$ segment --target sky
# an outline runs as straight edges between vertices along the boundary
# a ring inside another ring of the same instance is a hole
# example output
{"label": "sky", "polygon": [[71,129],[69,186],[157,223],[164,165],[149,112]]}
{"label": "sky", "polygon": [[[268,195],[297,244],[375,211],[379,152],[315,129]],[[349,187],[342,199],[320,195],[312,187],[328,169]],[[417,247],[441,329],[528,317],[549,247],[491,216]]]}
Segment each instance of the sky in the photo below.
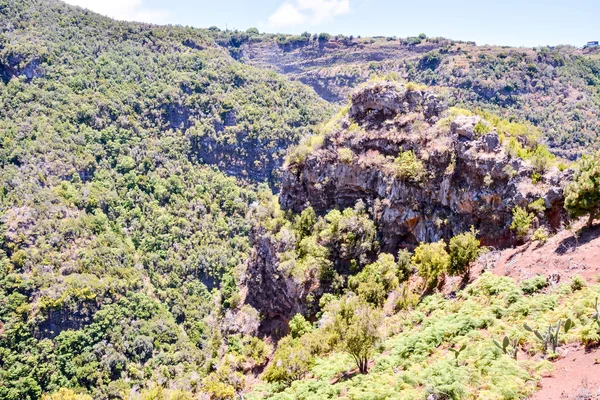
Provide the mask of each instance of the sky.
{"label": "sky", "polygon": [[600,0],[430,0],[424,1],[410,0],[172,0],[65,0],[71,4],[78,5],[117,19],[165,24],[173,24],[203,28],[214,26],[231,29],[245,30],[254,26],[262,32],[299,34],[303,32],[369,36],[394,36],[401,37],[414,36],[423,33],[431,37],[440,36],[457,40],[474,41],[479,44],[518,46],[528,46],[571,44],[579,47],[592,40],[600,40]]}

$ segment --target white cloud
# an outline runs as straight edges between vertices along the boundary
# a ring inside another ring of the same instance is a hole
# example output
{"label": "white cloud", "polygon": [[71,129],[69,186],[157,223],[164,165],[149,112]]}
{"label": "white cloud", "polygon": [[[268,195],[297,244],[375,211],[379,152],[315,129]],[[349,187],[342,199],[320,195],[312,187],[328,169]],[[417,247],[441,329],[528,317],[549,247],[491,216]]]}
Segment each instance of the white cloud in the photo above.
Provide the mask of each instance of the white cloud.
{"label": "white cloud", "polygon": [[109,17],[121,20],[157,23],[164,23],[168,14],[167,10],[153,9],[144,6],[143,0],[64,0],[70,4],[80,6]]}
{"label": "white cloud", "polygon": [[273,28],[291,27],[305,24],[314,25],[318,25],[340,15],[350,12],[350,0],[288,0],[283,3],[268,19],[269,26]]}

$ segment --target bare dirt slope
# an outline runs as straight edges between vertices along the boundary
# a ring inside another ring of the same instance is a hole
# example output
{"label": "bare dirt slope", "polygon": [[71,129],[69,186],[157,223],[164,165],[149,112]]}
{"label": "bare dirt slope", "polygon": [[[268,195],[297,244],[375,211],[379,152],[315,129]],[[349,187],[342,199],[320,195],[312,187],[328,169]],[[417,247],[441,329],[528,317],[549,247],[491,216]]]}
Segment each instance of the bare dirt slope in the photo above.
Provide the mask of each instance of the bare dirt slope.
{"label": "bare dirt slope", "polygon": [[[539,274],[546,276],[552,284],[567,281],[577,274],[585,278],[589,284],[596,283],[600,277],[600,223],[588,230],[582,229],[582,224],[575,224],[572,229],[562,231],[549,239],[545,244],[531,243],[499,252],[492,252],[482,258],[476,271],[491,270],[498,275],[509,276],[519,281],[533,277]],[[554,362],[555,370],[551,375],[544,377],[540,383],[540,390],[530,399],[535,400],[554,400],[571,399],[575,400],[600,399],[600,348],[587,349],[573,345],[564,348],[562,357]]]}
{"label": "bare dirt slope", "polygon": [[555,362],[555,369],[552,375],[542,379],[541,384],[541,389],[530,400],[561,400],[565,399],[574,400],[583,400],[600,399],[600,350],[588,351],[579,347],[572,347],[565,349],[565,356]]}
{"label": "bare dirt slope", "polygon": [[577,224],[570,230],[564,230],[552,237],[543,245],[538,242],[529,243],[513,249],[506,250],[500,253],[498,259],[493,266],[493,272],[499,275],[511,276],[518,281],[530,278],[540,274],[548,277],[552,283],[567,280],[577,274],[581,275],[589,282],[595,282],[600,275],[600,224],[576,234],[582,228],[581,224]]}

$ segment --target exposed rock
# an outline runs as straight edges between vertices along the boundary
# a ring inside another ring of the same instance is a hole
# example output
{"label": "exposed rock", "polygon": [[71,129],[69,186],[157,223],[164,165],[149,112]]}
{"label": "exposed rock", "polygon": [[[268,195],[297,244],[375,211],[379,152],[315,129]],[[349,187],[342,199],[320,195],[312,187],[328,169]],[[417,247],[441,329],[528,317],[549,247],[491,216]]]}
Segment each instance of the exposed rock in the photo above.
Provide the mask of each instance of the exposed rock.
{"label": "exposed rock", "polygon": [[7,57],[5,63],[0,58],[0,77],[7,83],[11,78],[23,76],[28,81],[42,76],[41,66],[42,62],[40,58],[35,57],[31,58],[17,54],[13,54]]}
{"label": "exposed rock", "polygon": [[260,329],[261,333],[277,336],[283,336],[287,333],[289,320],[297,313],[306,313],[306,297],[310,291],[310,287],[305,287],[295,279],[279,269],[279,254],[289,250],[289,245],[287,241],[278,240],[273,237],[262,227],[255,227],[251,234],[251,239],[254,246],[247,264],[247,268],[243,283],[246,303],[260,311],[264,318]]}
{"label": "exposed rock", "polygon": [[475,137],[475,132],[474,128],[481,119],[480,117],[476,116],[458,116],[451,124],[451,131],[459,136],[472,141]]}
{"label": "exposed rock", "polygon": [[[527,207],[533,200],[544,199],[547,210],[536,216],[536,225],[547,225],[550,230],[558,230],[566,217],[563,207],[562,183],[569,172],[561,173],[555,168],[546,174],[539,183],[533,185],[531,177],[534,170],[530,162],[511,156],[501,143],[495,130],[478,137],[474,127],[479,123],[487,123],[478,116],[439,120],[444,117],[442,102],[430,92],[409,91],[395,84],[371,84],[353,95],[348,121],[342,121],[336,129],[326,136],[322,147],[308,155],[303,162],[289,165],[284,174],[280,201],[282,208],[300,212],[310,204],[318,213],[326,213],[332,209],[351,207],[360,199],[366,203],[378,226],[384,251],[393,252],[402,247],[413,247],[420,242],[433,242],[469,230],[472,225],[479,231],[483,244],[498,247],[510,246],[517,241],[510,228],[514,206]],[[421,177],[402,177],[394,160],[401,151],[412,151],[422,165]],[[352,162],[339,160],[338,151],[342,149],[350,149],[354,155]],[[346,129],[354,122],[358,123],[361,129]]]}
{"label": "exposed rock", "polygon": [[446,106],[432,92],[410,91],[406,90],[402,85],[390,82],[378,83],[371,84],[355,92],[352,96],[352,105],[349,112],[350,117],[354,120],[363,122],[367,119],[370,123],[388,119],[392,119],[399,114],[421,111],[428,120],[438,117],[441,112],[445,110]]}

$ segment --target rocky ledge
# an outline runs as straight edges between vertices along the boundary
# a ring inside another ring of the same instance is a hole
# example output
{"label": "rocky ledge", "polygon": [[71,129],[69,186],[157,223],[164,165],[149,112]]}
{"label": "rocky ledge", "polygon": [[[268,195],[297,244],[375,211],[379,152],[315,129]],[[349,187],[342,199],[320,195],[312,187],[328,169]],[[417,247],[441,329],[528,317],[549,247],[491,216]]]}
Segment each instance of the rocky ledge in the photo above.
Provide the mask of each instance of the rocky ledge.
{"label": "rocky ledge", "polygon": [[437,95],[429,91],[389,82],[378,82],[362,87],[352,95],[352,103],[347,112],[329,125],[330,130],[317,140],[312,140],[310,149],[295,149],[301,156],[291,155],[284,171],[280,200],[282,208],[299,212],[311,205],[318,213],[354,206],[359,199],[365,202],[377,224],[383,251],[394,252],[400,248],[412,248],[420,242],[431,242],[449,238],[473,227],[479,231],[483,244],[496,247],[510,246],[518,240],[510,227],[515,207],[519,206],[534,214],[532,229],[544,225],[551,231],[559,229],[567,217],[563,209],[562,185],[570,171],[559,172],[555,160],[545,158],[526,135],[509,134],[480,116],[460,110],[449,110]]}

